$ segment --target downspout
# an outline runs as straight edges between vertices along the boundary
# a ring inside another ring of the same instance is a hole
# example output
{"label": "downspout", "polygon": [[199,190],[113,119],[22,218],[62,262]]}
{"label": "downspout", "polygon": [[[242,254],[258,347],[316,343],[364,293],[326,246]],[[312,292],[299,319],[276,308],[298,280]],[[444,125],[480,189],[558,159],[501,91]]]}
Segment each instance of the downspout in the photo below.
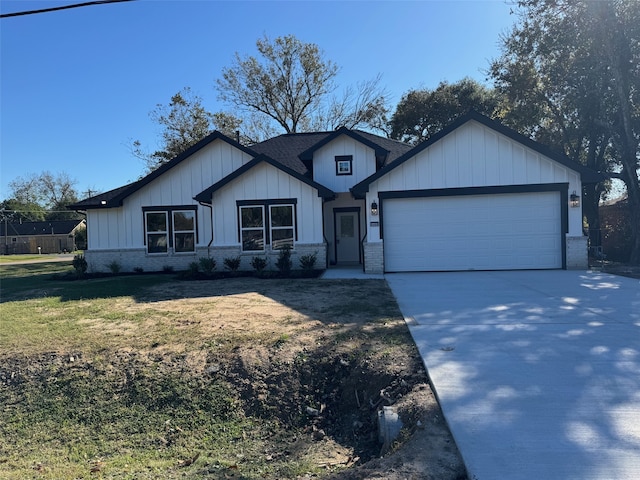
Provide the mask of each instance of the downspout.
{"label": "downspout", "polygon": [[198,203],[202,206],[208,208],[212,211],[210,216],[211,220],[211,238],[207,246],[207,254],[210,259],[211,256],[210,251],[211,245],[213,241],[213,212],[212,205],[201,202]]}
{"label": "downspout", "polygon": [[362,258],[362,265],[363,273],[366,272],[366,266],[365,262],[366,257],[364,251],[364,243],[367,238],[368,234],[366,232],[360,243],[361,244]]}

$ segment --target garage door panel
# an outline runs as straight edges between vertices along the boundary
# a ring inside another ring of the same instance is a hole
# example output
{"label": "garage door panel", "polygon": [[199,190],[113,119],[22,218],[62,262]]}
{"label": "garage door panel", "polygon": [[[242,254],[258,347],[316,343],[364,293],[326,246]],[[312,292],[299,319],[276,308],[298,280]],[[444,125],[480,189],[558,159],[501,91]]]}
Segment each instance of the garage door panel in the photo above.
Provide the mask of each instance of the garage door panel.
{"label": "garage door panel", "polygon": [[390,199],[384,200],[384,250],[386,271],[496,270],[513,269],[562,268],[560,203],[558,192],[535,192],[533,193]]}

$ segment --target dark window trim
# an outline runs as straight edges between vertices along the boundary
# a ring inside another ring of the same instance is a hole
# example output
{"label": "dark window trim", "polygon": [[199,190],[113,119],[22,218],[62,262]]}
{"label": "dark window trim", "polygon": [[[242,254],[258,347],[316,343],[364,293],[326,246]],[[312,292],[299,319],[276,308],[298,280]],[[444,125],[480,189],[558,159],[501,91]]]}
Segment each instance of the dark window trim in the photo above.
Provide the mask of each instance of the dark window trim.
{"label": "dark window trim", "polygon": [[269,207],[273,205],[293,205],[294,227],[294,242],[298,242],[297,198],[292,198],[288,199],[269,199],[247,200],[236,200],[237,226],[237,238],[242,247],[242,228],[240,211],[240,207],[253,206],[260,206],[264,207],[264,217],[263,219],[265,231],[265,245],[271,245],[270,211]]}
{"label": "dark window trim", "polygon": [[[335,156],[336,174],[338,176],[344,176],[353,175],[353,156],[351,155],[338,155],[340,156]],[[348,161],[349,163],[349,172],[347,173],[341,173],[339,170],[338,166],[340,162],[346,162]]]}
{"label": "dark window trim", "polygon": [[167,233],[169,237],[168,242],[168,248],[174,248],[173,241],[173,211],[194,211],[194,229],[195,237],[194,254],[197,249],[197,245],[199,241],[199,230],[197,210],[198,210],[198,205],[189,205],[154,206],[142,206],[143,226],[143,246],[147,246],[146,214],[148,212],[168,213],[168,218]]}
{"label": "dark window trim", "polygon": [[543,184],[504,185],[496,186],[467,187],[434,189],[378,192],[379,206],[380,238],[384,240],[384,201],[388,199],[401,198],[441,197],[454,196],[487,195],[522,193],[555,192],[559,193],[560,208],[562,261],[562,269],[566,269],[566,235],[569,231],[568,222],[568,189],[569,183],[549,183]]}

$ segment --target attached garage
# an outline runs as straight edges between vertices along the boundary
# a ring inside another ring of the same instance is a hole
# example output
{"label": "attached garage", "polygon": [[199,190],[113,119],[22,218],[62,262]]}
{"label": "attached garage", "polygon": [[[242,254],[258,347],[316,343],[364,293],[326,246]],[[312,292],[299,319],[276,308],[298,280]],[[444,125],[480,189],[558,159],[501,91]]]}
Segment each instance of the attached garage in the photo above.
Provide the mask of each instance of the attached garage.
{"label": "attached garage", "polygon": [[564,249],[561,204],[561,193],[557,191],[540,192],[388,198],[383,201],[384,259],[386,272],[481,270],[541,269],[563,268]]}
{"label": "attached garage", "polygon": [[351,189],[355,198],[363,198],[379,216],[369,220],[363,246],[366,272],[386,272],[494,270],[587,268],[587,239],[583,232],[580,198],[583,184],[601,181],[599,174],[519,134],[497,122],[472,112],[384,167]]}

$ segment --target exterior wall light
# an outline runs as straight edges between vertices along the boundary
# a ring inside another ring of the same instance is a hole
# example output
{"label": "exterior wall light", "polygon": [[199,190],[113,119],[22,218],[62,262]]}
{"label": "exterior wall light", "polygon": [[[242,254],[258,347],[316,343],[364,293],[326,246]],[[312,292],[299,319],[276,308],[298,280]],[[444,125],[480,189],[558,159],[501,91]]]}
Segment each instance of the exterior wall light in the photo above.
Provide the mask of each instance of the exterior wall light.
{"label": "exterior wall light", "polygon": [[574,190],[572,194],[570,196],[570,206],[573,208],[579,207],[580,205],[580,196],[578,195],[577,194],[575,190]]}
{"label": "exterior wall light", "polygon": [[371,204],[371,215],[373,216],[377,216],[378,214],[378,205],[376,201],[373,201]]}

